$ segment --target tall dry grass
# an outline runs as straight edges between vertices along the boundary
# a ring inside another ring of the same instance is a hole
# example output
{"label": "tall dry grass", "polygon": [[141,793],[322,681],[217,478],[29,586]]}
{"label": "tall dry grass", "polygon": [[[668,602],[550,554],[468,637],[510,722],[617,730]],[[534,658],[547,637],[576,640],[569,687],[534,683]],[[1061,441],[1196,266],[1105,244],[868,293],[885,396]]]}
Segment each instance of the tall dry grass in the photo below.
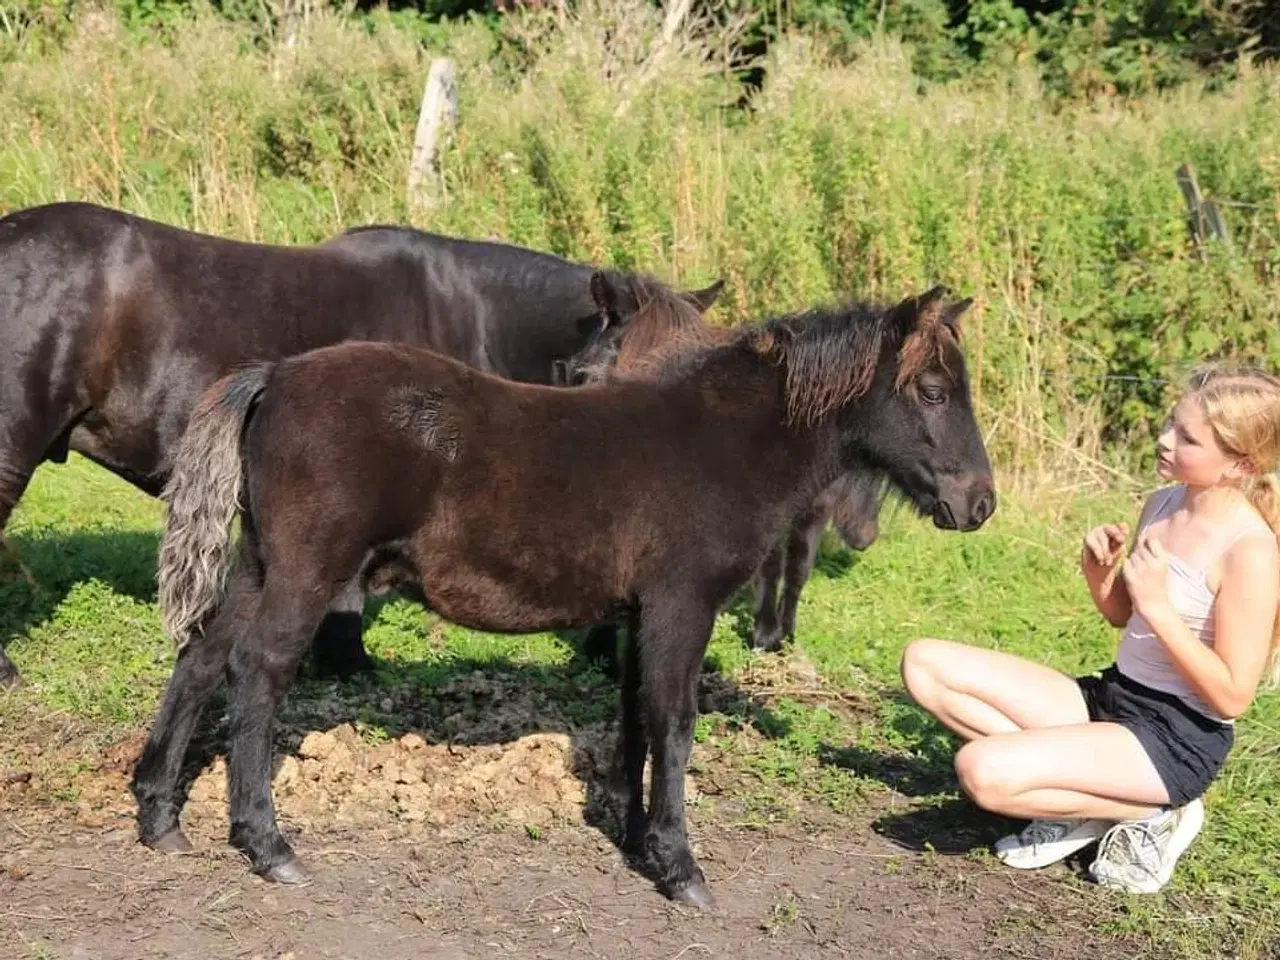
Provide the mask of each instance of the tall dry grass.
{"label": "tall dry grass", "polygon": [[[1280,286],[1275,272],[1280,228],[1280,72],[1246,68],[1240,81],[1219,94],[1191,85],[1139,100],[1061,101],[1045,94],[1031,74],[927,88],[911,73],[909,52],[889,37],[864,44],[853,64],[834,62],[818,43],[788,36],[768,55],[765,86],[742,108],[715,33],[680,35],[660,53],[661,13],[636,0],[585,0],[563,25],[550,13],[512,18],[498,35],[477,23],[452,27],[427,44],[383,14],[359,22],[320,12],[288,49],[208,12],[170,25],[163,41],[130,34],[110,13],[82,12],[66,40],[53,46],[11,33],[0,45],[0,209],[69,198],[94,200],[195,229],[275,243],[314,242],[357,222],[410,222],[427,229],[510,240],[575,257],[647,269],[682,284],[729,278],[723,318],[754,317],[844,295],[896,297],[940,280],[977,299],[966,325],[975,397],[1001,467],[1072,487],[1130,479],[1182,373],[1198,358],[1221,354],[1280,360]],[[404,185],[421,89],[431,57],[446,53],[458,62],[460,120],[444,156],[445,198],[428,211],[407,206]],[[1230,201],[1231,248],[1212,245],[1202,258],[1189,240],[1174,168],[1193,162],[1205,191]]]}

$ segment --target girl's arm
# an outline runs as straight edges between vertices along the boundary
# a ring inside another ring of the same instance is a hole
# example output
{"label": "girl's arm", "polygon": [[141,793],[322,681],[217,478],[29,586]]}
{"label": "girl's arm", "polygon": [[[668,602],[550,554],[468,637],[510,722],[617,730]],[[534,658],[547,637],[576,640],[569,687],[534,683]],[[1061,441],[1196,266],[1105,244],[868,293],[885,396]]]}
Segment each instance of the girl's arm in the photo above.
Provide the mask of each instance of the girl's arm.
{"label": "girl's arm", "polygon": [[[1132,603],[1123,577],[1119,576],[1121,552],[1128,534],[1127,524],[1105,524],[1094,528],[1086,535],[1081,556],[1081,568],[1096,608],[1112,626],[1121,627],[1126,625],[1132,613]],[[1160,490],[1145,502],[1138,520],[1138,532],[1142,531]]]}
{"label": "girl's arm", "polygon": [[1124,566],[1125,581],[1137,607],[1166,648],[1173,663],[1200,697],[1222,716],[1232,718],[1242,715],[1251,703],[1268,659],[1280,592],[1280,551],[1274,538],[1249,538],[1232,545],[1223,560],[1222,578],[1215,607],[1215,640],[1213,648],[1199,641],[1171,606],[1164,583],[1168,555],[1154,540],[1141,544]]}
{"label": "girl's arm", "polygon": [[1121,568],[1117,562],[1119,549],[1123,544],[1124,534],[1121,527],[1107,526],[1117,534],[1111,534],[1107,528],[1098,528],[1090,533],[1100,532],[1101,536],[1111,540],[1114,545],[1116,555],[1108,561],[1099,562],[1087,544],[1082,555],[1082,570],[1095,606],[1102,615],[1112,626],[1121,627],[1126,626],[1131,614],[1131,602],[1123,578],[1117,576]]}

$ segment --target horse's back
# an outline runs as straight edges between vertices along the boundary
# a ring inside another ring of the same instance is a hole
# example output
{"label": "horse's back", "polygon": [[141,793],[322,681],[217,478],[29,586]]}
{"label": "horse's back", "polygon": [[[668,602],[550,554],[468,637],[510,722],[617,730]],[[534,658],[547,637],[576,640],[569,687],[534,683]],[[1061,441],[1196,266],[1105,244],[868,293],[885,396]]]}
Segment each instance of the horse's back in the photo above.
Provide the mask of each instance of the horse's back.
{"label": "horse's back", "polygon": [[55,203],[14,212],[0,220],[0,384],[9,384],[0,398],[0,427],[43,436],[42,445],[65,433],[65,443],[149,491],[156,489],[167,470],[173,446],[200,391],[228,369],[251,360],[271,360],[354,336],[412,336],[421,313],[421,281],[410,263],[389,262],[376,269],[341,251],[305,246],[273,246],[211,236],[90,203]]}

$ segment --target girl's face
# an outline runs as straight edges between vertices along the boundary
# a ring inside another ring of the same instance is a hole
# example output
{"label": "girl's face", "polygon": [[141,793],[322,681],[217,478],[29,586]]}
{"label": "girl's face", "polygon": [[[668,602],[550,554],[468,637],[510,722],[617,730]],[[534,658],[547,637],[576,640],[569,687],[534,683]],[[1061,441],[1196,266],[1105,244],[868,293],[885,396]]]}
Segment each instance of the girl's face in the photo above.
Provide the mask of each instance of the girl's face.
{"label": "girl's face", "polygon": [[1184,396],[1175,409],[1173,415],[1158,439],[1158,455],[1157,472],[1162,479],[1185,484],[1190,487],[1201,488],[1213,486],[1223,481],[1239,479],[1241,472],[1238,459],[1221,448],[1199,404],[1194,398]]}

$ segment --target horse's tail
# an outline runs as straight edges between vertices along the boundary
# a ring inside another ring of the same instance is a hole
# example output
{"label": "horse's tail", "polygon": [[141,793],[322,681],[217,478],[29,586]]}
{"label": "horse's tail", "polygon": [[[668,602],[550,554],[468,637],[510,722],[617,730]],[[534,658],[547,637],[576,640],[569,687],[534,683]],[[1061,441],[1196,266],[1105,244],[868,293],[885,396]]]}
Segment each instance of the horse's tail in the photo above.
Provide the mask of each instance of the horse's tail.
{"label": "horse's tail", "polygon": [[240,444],[243,431],[275,365],[271,363],[258,363],[218,380],[203,394],[194,409],[177,452],[173,470],[161,496],[166,504],[166,519],[158,557],[158,594],[164,630],[180,650],[203,629],[205,619],[221,600],[232,555],[231,527],[239,509],[244,480]]}

